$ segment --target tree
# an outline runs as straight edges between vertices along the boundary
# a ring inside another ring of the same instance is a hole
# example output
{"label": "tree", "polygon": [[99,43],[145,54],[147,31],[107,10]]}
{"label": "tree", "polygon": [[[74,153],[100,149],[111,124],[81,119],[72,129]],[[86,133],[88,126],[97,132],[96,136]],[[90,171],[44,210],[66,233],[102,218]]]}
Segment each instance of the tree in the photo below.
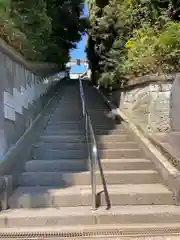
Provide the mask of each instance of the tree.
{"label": "tree", "polygon": [[10,5],[4,0],[0,0],[0,12],[7,12],[11,14],[0,14],[1,21],[0,30],[1,37],[11,45],[28,59],[34,61],[45,61],[57,63],[62,69],[69,58],[69,50],[76,47],[76,42],[80,40],[82,32],[84,32],[86,25],[86,19],[81,19],[81,15],[83,7],[83,0],[32,0],[12,0]]}
{"label": "tree", "polygon": [[89,15],[90,26],[88,30],[89,38],[87,49],[87,54],[89,59],[92,72],[92,76],[94,76],[93,82],[107,86],[114,84],[121,84],[125,81],[127,82],[128,78],[151,73],[164,73],[177,70],[179,65],[179,37],[178,37],[180,25],[179,21],[180,7],[180,0],[110,0],[105,2],[101,0],[88,2],[90,8]]}

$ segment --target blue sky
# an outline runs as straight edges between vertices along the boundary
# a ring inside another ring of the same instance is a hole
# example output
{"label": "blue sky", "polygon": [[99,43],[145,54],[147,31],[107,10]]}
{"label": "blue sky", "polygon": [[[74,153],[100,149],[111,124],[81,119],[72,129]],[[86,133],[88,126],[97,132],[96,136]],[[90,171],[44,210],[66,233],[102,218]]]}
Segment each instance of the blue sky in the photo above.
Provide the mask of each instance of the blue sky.
{"label": "blue sky", "polygon": [[[87,36],[85,35],[84,37],[83,35],[81,41],[77,44],[77,48],[71,51],[71,57],[74,58],[84,58],[86,57],[86,53],[84,51],[85,49]],[[71,68],[71,72],[75,73],[76,72],[80,72],[85,70],[85,68],[83,64],[79,65],[81,66],[72,66]],[[88,9],[87,5],[85,5],[84,10],[84,15],[87,16],[88,16]]]}

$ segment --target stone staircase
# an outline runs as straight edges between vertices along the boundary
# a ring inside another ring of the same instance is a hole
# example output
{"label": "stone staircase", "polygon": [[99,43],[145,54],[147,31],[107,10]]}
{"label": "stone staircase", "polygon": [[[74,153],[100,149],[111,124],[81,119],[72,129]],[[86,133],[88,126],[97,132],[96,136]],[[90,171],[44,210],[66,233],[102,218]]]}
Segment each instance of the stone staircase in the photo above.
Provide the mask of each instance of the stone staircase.
{"label": "stone staircase", "polygon": [[180,207],[174,205],[173,193],[164,185],[162,180],[153,163],[149,160],[139,144],[135,139],[134,135],[122,121],[113,120],[113,117],[96,89],[91,86],[85,80],[83,84],[88,111],[91,117],[92,123],[96,136],[97,144],[111,204],[111,208],[107,210],[100,172],[97,169],[97,196],[99,208],[95,211],[91,211],[91,185],[89,169],[88,153],[85,134],[84,123],[82,116],[81,104],[79,90],[79,84],[77,80],[69,81],[64,88],[62,96],[38,141],[33,146],[33,152],[32,159],[25,164],[24,170],[19,177],[19,185],[9,200],[10,209],[6,211],[2,211],[0,215],[0,237],[6,237],[13,233],[18,237],[29,233],[33,236],[42,235],[42,232],[54,236],[74,238],[80,239],[83,235],[87,236],[104,235],[109,236],[148,234],[164,234],[164,231],[171,233],[179,232],[180,222]]}

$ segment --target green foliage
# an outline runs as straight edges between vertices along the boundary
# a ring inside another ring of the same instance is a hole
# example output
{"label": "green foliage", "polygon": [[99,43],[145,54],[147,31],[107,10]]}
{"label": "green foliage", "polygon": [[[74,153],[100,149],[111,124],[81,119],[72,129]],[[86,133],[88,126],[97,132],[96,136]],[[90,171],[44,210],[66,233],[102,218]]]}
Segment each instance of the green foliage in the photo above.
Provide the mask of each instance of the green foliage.
{"label": "green foliage", "polygon": [[94,3],[91,6],[90,13],[89,42],[87,49],[88,56],[93,76],[94,71],[100,78],[93,80],[106,86],[110,85],[120,83],[126,78],[137,76],[141,76],[145,74],[156,73],[158,74],[175,71],[179,70],[179,51],[180,47],[179,32],[180,25],[179,21],[180,11],[180,1],[172,0],[110,0],[106,6],[101,8]]}
{"label": "green foliage", "polygon": [[140,76],[146,74],[152,73],[156,73],[160,74],[178,70],[179,66],[180,52],[180,41],[179,37],[180,31],[180,23],[169,21],[160,31],[156,31],[151,27],[144,29],[143,27],[135,32],[135,37],[131,38],[127,41],[125,45],[126,57],[121,59],[121,64],[119,66],[120,72],[124,75]]}
{"label": "green foliage", "polygon": [[63,0],[25,0],[0,0],[0,37],[2,38],[22,54],[28,59],[34,61],[48,61],[58,63],[62,68],[69,58],[69,49],[76,47],[76,42],[80,40],[81,34],[84,30],[86,26],[86,20],[80,18],[82,12],[83,2],[82,0],[68,0],[70,1]]}
{"label": "green foliage", "polygon": [[12,45],[15,49],[21,53],[22,53],[23,45],[25,43],[26,39],[26,37],[24,33],[19,30],[10,16],[10,0],[0,0],[0,37],[6,41],[8,43]]}
{"label": "green foliage", "polygon": [[0,0],[0,13],[1,15],[0,16],[8,15],[10,3],[10,0]]}

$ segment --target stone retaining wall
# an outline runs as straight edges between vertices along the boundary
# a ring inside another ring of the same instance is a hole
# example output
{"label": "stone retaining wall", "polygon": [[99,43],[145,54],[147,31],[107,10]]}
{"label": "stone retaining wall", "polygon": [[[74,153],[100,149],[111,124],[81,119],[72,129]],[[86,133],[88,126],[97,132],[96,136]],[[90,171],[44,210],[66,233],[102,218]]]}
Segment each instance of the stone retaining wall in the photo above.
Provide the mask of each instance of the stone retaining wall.
{"label": "stone retaining wall", "polygon": [[5,45],[0,44],[0,74],[1,78],[0,85],[0,159],[3,159],[5,155],[8,151],[20,138],[24,133],[31,125],[33,121],[36,117],[41,111],[44,105],[48,100],[48,94],[49,90],[60,78],[64,77],[64,73],[62,71],[61,76],[54,75],[50,77],[45,77],[45,75],[49,75],[49,71],[42,72],[43,68],[39,64],[42,75],[38,74],[29,67],[27,66],[35,66],[32,64],[28,63],[17,54],[13,52]]}
{"label": "stone retaining wall", "polygon": [[130,87],[123,88],[119,90],[113,91],[110,97],[113,103],[121,109],[136,125],[141,127],[145,132],[159,132],[180,131],[180,77],[177,73],[174,78],[170,80],[164,81],[156,81],[141,84],[137,84]]}

